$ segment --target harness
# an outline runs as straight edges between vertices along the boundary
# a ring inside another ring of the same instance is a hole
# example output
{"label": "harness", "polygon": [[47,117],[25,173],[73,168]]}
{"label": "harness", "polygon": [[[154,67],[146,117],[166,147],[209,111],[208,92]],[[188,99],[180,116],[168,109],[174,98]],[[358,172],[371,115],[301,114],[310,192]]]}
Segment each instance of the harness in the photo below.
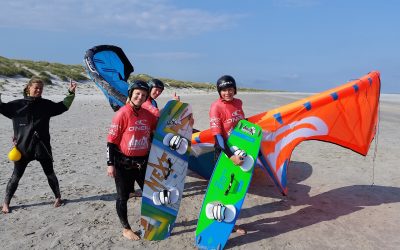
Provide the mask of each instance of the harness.
{"label": "harness", "polygon": [[136,169],[140,170],[145,168],[147,164],[147,156],[143,157],[144,156],[136,157],[128,157],[120,154],[118,158],[119,158],[118,161],[119,165],[123,167],[124,169],[128,170],[132,169]]}

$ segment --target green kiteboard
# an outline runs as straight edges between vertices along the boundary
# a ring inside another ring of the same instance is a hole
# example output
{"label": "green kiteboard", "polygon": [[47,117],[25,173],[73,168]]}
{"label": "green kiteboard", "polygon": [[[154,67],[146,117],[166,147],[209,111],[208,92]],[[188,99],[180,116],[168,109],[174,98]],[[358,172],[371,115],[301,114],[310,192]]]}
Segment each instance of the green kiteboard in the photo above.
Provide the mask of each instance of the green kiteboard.
{"label": "green kiteboard", "polygon": [[253,172],[259,151],[262,135],[262,129],[257,125],[251,123],[245,120],[241,120],[229,136],[227,143],[234,153],[240,155],[244,158],[243,166],[237,166],[222,152],[219,158],[212,175],[209,184],[203,203],[199,217],[196,232],[196,245],[201,249],[223,249],[233,229],[246,195]]}

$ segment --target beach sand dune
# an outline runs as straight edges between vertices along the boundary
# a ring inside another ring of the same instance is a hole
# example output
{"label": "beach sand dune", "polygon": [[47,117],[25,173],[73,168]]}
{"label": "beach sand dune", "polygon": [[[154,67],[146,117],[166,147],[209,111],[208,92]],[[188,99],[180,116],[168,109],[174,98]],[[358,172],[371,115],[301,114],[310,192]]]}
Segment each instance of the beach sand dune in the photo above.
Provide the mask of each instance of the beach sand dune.
{"label": "beach sand dune", "polygon": [[[398,235],[400,231],[400,173],[399,168],[400,136],[399,127],[400,121],[400,95],[395,98],[383,96],[377,146],[375,140],[366,158],[351,151],[332,144],[313,141],[304,142],[295,149],[289,167],[289,196],[282,197],[271,181],[260,170],[256,170],[238,222],[249,231],[244,237],[233,233],[227,245],[226,249],[398,249],[400,242]],[[62,207],[52,208],[53,196],[40,165],[36,161],[30,164],[20,182],[19,187],[11,203],[12,213],[0,216],[0,240],[4,249],[79,249],[83,248],[110,249],[144,248],[149,249],[193,249],[195,229],[199,212],[208,183],[192,172],[188,174],[183,200],[176,226],[171,237],[159,242],[140,241],[134,242],[126,240],[121,234],[121,226],[115,211],[115,181],[106,175],[106,135],[113,113],[104,97],[100,94],[80,89],[70,111],[50,120],[55,169],[60,182],[61,193],[66,202]],[[247,116],[292,102],[308,95],[283,93],[238,94],[244,103],[244,109]],[[12,122],[0,115],[0,200],[4,198],[5,188],[13,168],[6,156],[11,147]],[[204,129],[208,128],[208,111],[210,103],[217,98],[216,94],[186,94],[182,95],[181,100],[192,104],[196,128]],[[134,230],[138,229],[140,214],[140,198],[133,198],[128,201],[129,219]],[[51,92],[49,98],[55,101],[61,101],[60,92]],[[169,99],[170,92],[163,94],[159,101],[161,107]],[[3,92],[2,101],[9,101],[17,97]]]}

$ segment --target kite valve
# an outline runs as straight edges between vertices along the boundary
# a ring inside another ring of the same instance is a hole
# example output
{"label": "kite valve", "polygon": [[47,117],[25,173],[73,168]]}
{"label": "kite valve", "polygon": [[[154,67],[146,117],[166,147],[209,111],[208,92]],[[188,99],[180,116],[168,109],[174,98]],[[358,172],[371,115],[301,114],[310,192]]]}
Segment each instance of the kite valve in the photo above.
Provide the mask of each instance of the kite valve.
{"label": "kite valve", "polygon": [[21,154],[20,152],[16,147],[15,145],[10,151],[8,154],[8,156],[9,160],[14,161],[19,161],[21,158]]}

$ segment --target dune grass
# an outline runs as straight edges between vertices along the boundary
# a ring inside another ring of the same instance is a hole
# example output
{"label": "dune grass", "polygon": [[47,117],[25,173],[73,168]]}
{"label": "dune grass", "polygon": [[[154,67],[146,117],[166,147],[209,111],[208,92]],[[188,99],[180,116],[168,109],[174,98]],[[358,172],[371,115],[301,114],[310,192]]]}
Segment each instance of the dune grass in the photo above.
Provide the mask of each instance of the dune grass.
{"label": "dune grass", "polygon": [[[51,85],[53,80],[69,81],[69,79],[80,82],[90,80],[83,65],[69,65],[58,63],[53,63],[42,61],[21,60],[15,59],[10,59],[0,56],[0,75],[8,77],[17,77],[17,76],[29,78],[33,76],[38,76],[42,78],[47,85]],[[161,80],[169,87],[179,88],[198,89],[209,91],[216,91],[216,87],[214,83],[203,83],[188,81],[184,81],[165,78],[158,78]],[[145,74],[131,74],[128,80],[130,82],[136,79],[140,79],[146,81],[154,77]],[[240,91],[262,92],[267,90],[263,90],[248,88],[239,88]]]}

